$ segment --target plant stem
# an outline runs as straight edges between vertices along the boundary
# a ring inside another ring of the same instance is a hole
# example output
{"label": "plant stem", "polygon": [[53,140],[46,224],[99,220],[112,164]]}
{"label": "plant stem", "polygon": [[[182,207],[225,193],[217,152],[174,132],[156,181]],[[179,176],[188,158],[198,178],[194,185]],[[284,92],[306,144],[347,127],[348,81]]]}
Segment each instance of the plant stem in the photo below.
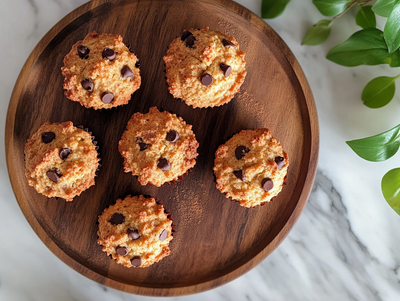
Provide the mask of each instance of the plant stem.
{"label": "plant stem", "polygon": [[[340,17],[345,13],[359,1],[360,0],[353,0],[346,8],[343,12],[335,16],[332,20],[332,22],[336,20],[336,19]],[[369,0],[368,0],[366,1],[371,1]]]}

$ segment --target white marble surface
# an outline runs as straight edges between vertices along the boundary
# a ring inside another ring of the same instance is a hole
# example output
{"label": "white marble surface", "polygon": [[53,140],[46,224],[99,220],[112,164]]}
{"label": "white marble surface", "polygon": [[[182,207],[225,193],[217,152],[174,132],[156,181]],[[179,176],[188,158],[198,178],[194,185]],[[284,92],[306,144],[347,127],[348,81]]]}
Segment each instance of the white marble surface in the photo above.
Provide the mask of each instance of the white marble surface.
{"label": "white marble surface", "polygon": [[[389,170],[400,165],[400,154],[383,163],[370,163],[359,158],[346,146],[345,141],[375,134],[399,124],[400,108],[400,92],[386,108],[374,110],[363,107],[360,97],[362,89],[369,80],[378,75],[394,75],[399,71],[380,66],[348,68],[336,65],[325,59],[326,52],[333,46],[345,40],[350,34],[358,29],[351,11],[335,24],[331,35],[324,45],[313,47],[300,46],[301,41],[308,27],[323,18],[313,5],[311,0],[292,0],[281,17],[267,21],[285,41],[295,54],[307,77],[313,91],[319,116],[320,130],[320,157],[316,179],[312,193],[302,215],[284,242],[258,266],[243,276],[219,288],[191,296],[164,299],[169,300],[394,300],[400,300],[400,218],[387,204],[381,195],[380,182],[383,175]],[[63,263],[49,251],[29,226],[16,201],[8,179],[4,150],[4,126],[8,103],[13,86],[26,59],[41,37],[66,14],[85,2],[85,0],[2,0],[0,7],[1,74],[0,81],[1,154],[0,161],[0,300],[152,300],[159,299],[128,294],[105,287],[82,276]],[[237,1],[260,16],[261,0],[239,0]]]}

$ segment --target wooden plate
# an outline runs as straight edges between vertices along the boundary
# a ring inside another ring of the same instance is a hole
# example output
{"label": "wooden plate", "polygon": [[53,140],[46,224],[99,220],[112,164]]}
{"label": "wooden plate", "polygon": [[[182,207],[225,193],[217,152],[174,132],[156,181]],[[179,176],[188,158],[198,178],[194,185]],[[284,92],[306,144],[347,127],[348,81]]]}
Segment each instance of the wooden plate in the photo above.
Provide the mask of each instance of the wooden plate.
{"label": "wooden plate", "polygon": [[[47,33],[30,55],[19,76],[10,101],[6,124],[6,156],[10,178],[18,202],[29,223],[50,250],[68,265],[84,275],[107,286],[133,293],[148,295],[181,295],[199,292],[221,285],[241,275],[256,265],[275,249],[284,238],[300,215],[310,192],[315,174],[318,154],[318,130],[317,117],[312,95],[304,75],[292,53],[275,32],[257,16],[234,2],[223,0],[125,0],[116,1],[97,0],[83,5],[68,15]],[[232,102],[221,107],[206,109],[194,109],[169,95],[165,81],[163,57],[170,42],[186,28],[204,26],[235,36],[246,55],[247,77],[240,91]],[[75,42],[82,39],[91,31],[121,34],[141,61],[142,86],[134,95],[128,105],[108,110],[87,109],[63,96],[61,69],[64,55],[68,53]],[[102,165],[95,185],[69,203],[44,197],[28,186],[24,173],[24,146],[27,140],[47,120],[54,122],[71,121],[89,128],[99,143]],[[146,112],[152,106],[175,113],[191,124],[200,144],[196,167],[178,183],[161,187],[141,186],[135,177],[123,172],[122,161],[117,146],[128,120],[135,111]],[[280,195],[267,205],[250,209],[244,208],[226,198],[216,189],[213,174],[214,154],[218,146],[239,130],[268,127],[290,156],[290,165],[287,183]],[[171,211],[176,230],[171,246],[172,254],[149,268],[129,269],[117,264],[103,253],[96,242],[96,223],[98,215],[118,198],[128,195],[146,194],[157,198]]]}

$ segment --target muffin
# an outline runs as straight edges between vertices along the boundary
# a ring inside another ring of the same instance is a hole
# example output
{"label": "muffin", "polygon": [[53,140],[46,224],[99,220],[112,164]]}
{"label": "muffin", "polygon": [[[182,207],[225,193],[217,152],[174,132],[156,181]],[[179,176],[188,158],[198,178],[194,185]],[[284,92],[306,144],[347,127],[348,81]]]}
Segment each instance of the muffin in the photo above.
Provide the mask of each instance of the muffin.
{"label": "muffin", "polygon": [[168,112],[159,112],[156,107],[152,107],[147,114],[137,113],[133,114],[119,143],[119,150],[124,160],[124,170],[138,176],[138,181],[143,185],[150,183],[158,187],[167,182],[176,180],[183,175],[194,166],[196,162],[198,143],[192,130],[192,126],[187,124],[182,118]]}
{"label": "muffin", "polygon": [[131,98],[131,95],[140,87],[141,79],[137,57],[128,48],[122,41],[122,36],[114,34],[99,34],[92,32],[87,35],[83,41],[79,41],[73,45],[71,51],[64,57],[64,65],[61,69],[64,77],[64,92],[66,97],[81,104],[87,108],[101,109],[114,107],[127,104]]}
{"label": "muffin", "polygon": [[215,155],[215,160],[214,171],[217,183],[216,187],[229,198],[229,197],[239,202],[240,205],[249,208],[264,204],[279,194],[286,180],[287,171],[289,164],[289,159],[287,153],[283,151],[282,147],[278,141],[274,138],[268,129],[259,128],[254,130],[244,130],[234,136],[218,148]]}
{"label": "muffin", "polygon": [[239,49],[239,45],[234,37],[227,36],[221,32],[209,30],[207,26],[200,30],[194,29],[185,30],[180,37],[172,41],[164,58],[166,69],[166,77],[169,92],[176,98],[182,99],[187,104],[196,107],[202,108],[219,106],[229,102],[239,90],[245,78],[246,74],[244,57],[245,53]]}
{"label": "muffin", "polygon": [[169,244],[172,239],[172,221],[169,215],[165,212],[164,207],[156,202],[154,198],[148,198],[141,195],[133,197],[127,196],[124,200],[118,199],[115,205],[108,207],[99,217],[98,238],[97,243],[103,246],[102,250],[105,252],[119,263],[127,267],[147,267],[167,256],[170,254]]}
{"label": "muffin", "polygon": [[26,168],[25,172],[29,185],[34,187],[38,192],[48,197],[57,197],[65,199],[67,201],[72,201],[74,197],[79,195],[95,183],[94,179],[99,165],[98,153],[91,134],[84,130],[74,126],[72,122],[68,121],[63,123],[53,123],[47,122],[41,126],[38,130],[27,142],[25,146],[25,158]]}

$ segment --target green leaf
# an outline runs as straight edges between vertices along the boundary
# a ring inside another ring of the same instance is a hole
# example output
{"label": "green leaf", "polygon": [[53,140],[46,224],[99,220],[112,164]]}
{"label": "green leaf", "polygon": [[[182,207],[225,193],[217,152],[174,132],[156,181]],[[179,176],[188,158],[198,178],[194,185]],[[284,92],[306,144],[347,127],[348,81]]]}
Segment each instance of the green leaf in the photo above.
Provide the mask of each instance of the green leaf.
{"label": "green leaf", "polygon": [[373,7],[371,6],[361,6],[360,9],[356,15],[356,24],[363,28],[376,27],[376,18],[374,13],[371,8]]}
{"label": "green leaf", "polygon": [[395,5],[385,25],[384,30],[384,37],[388,47],[389,52],[392,53],[398,49],[400,45],[400,1],[398,1]]}
{"label": "green leaf", "polygon": [[395,127],[387,131],[377,135],[361,139],[354,140],[346,142],[352,149],[357,155],[366,160],[376,162],[383,161],[391,157],[396,153],[399,148],[400,144],[400,136],[398,135],[400,130],[400,124]]}
{"label": "green leaf", "polygon": [[395,93],[395,80],[399,77],[398,76],[394,77],[379,77],[375,78],[368,83],[365,87],[362,93],[362,99],[365,105],[370,108],[379,108],[384,106],[389,103],[392,99]]}
{"label": "green leaf", "polygon": [[377,0],[375,4],[372,6],[372,10],[378,15],[383,17],[388,18],[398,0]]}
{"label": "green leaf", "polygon": [[286,6],[290,1],[291,0],[262,0],[262,18],[273,18],[277,17],[282,14]]}
{"label": "green leaf", "polygon": [[388,64],[392,67],[400,67],[400,51],[398,50],[391,54],[387,51],[387,46],[383,37],[383,33],[381,30],[374,28],[366,28],[355,33],[347,40],[343,43],[334,47],[328,53],[326,58],[340,65],[351,67],[353,66],[366,65]]}
{"label": "green leaf", "polygon": [[395,168],[386,173],[382,179],[381,186],[382,192],[384,197],[388,203],[395,212],[400,215],[400,168]]}
{"label": "green leaf", "polygon": [[313,0],[313,3],[322,14],[326,16],[334,16],[338,15],[344,11],[349,6],[352,1],[353,0]]}
{"label": "green leaf", "polygon": [[328,20],[320,20],[320,21],[313,25],[307,32],[302,42],[303,45],[317,45],[322,43],[328,38],[329,34],[330,34],[332,21]]}

